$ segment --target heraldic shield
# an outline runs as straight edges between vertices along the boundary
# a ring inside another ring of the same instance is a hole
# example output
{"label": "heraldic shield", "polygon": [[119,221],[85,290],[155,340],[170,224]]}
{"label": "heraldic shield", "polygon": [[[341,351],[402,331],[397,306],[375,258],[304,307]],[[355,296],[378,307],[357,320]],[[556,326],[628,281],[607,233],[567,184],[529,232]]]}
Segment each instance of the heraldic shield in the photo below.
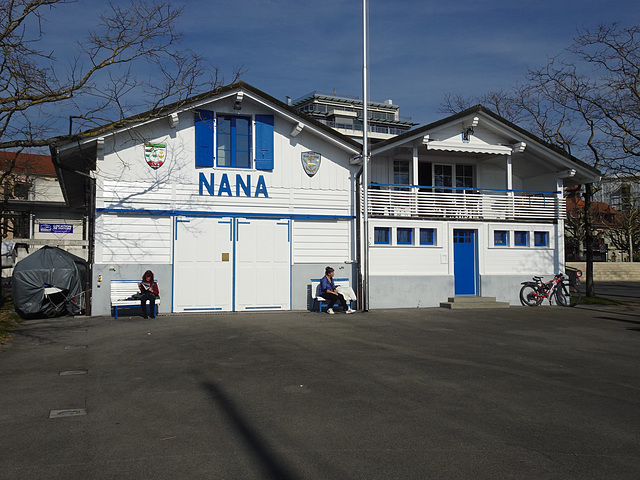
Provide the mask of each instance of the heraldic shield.
{"label": "heraldic shield", "polygon": [[164,159],[166,156],[166,144],[145,143],[145,159],[147,163],[151,168],[156,169],[160,168],[164,163]]}
{"label": "heraldic shield", "polygon": [[318,171],[320,166],[321,160],[321,154],[314,152],[303,152],[301,157],[303,168],[305,172],[309,177],[313,177]]}

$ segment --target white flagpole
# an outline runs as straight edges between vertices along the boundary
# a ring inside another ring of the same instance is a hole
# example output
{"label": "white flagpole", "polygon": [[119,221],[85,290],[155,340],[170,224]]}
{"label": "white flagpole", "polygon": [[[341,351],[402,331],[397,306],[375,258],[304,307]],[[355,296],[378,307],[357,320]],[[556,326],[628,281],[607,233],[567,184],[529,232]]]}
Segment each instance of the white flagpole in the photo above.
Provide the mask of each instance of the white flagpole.
{"label": "white flagpole", "polygon": [[362,311],[368,311],[369,307],[369,238],[368,215],[368,187],[369,181],[368,177],[369,159],[368,136],[368,74],[367,70],[368,54],[368,9],[367,0],[363,0],[363,148],[362,152],[363,168],[363,236],[364,240],[363,251],[363,294]]}

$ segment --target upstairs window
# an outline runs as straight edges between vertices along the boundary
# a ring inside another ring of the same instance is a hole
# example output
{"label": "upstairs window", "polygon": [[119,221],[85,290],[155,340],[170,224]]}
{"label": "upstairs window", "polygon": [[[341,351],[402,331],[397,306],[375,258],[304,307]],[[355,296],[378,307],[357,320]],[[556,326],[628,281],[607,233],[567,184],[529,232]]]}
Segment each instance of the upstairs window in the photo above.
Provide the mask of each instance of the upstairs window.
{"label": "upstairs window", "polygon": [[229,116],[222,116],[217,118],[217,167],[246,168],[251,168],[251,121],[250,117]]}
{"label": "upstairs window", "polygon": [[[214,111],[204,110],[197,110],[195,114],[195,167],[252,168],[259,170],[274,170],[274,115],[241,116],[220,114],[216,115]],[[255,155],[251,154],[255,148]]]}
{"label": "upstairs window", "polygon": [[[473,165],[456,165],[456,176],[455,180],[456,184],[456,187],[462,187],[466,189],[470,189],[473,188]],[[464,193],[464,190],[458,190],[457,193]]]}
{"label": "upstairs window", "polygon": [[[434,173],[433,177],[434,181],[434,186],[443,187],[453,187],[453,173],[451,165],[440,165],[436,164],[434,167]],[[451,189],[437,189],[436,192],[445,193],[451,193]]]}
{"label": "upstairs window", "polygon": [[409,163],[404,161],[393,161],[393,183],[396,185],[410,185],[410,176]]}

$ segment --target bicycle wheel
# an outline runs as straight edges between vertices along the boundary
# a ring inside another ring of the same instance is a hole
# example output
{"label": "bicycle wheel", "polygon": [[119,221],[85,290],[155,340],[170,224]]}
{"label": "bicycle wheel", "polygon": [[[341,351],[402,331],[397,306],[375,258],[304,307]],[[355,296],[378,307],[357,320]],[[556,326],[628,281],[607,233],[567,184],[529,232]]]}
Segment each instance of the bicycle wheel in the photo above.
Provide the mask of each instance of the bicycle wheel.
{"label": "bicycle wheel", "polygon": [[581,298],[581,294],[575,285],[564,285],[563,283],[562,287],[557,290],[556,295],[556,300],[559,305],[564,306],[575,307],[579,302]]}
{"label": "bicycle wheel", "polygon": [[537,295],[537,290],[536,286],[532,285],[524,285],[520,291],[520,301],[523,306],[538,306],[542,302],[543,298]]}

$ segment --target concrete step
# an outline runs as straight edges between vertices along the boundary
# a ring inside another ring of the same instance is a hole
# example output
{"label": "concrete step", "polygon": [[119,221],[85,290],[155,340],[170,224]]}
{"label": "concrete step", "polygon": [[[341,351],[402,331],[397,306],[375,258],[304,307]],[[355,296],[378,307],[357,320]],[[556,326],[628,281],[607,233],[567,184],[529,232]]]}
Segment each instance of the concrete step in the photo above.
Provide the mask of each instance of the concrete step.
{"label": "concrete step", "polygon": [[449,297],[447,302],[440,302],[440,308],[457,309],[474,309],[483,308],[487,309],[504,308],[509,308],[510,304],[507,302],[498,302],[495,297],[481,297],[469,295],[459,295],[461,296]]}

